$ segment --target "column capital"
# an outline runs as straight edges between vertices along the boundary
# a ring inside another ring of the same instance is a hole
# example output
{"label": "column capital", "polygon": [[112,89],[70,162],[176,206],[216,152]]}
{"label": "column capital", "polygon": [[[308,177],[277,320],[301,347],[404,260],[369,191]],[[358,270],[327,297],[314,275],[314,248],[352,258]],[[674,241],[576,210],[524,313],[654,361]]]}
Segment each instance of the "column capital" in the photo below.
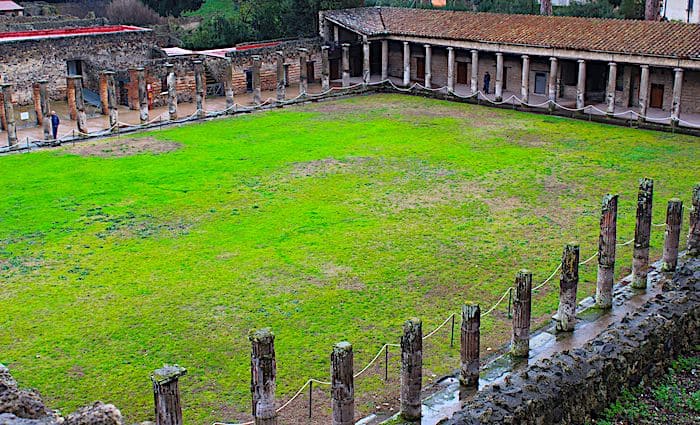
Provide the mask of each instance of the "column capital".
{"label": "column capital", "polygon": [[454,47],[447,47],[448,52],[449,51],[453,51],[454,49]]}
{"label": "column capital", "polygon": [[195,60],[194,59],[193,64],[197,65],[202,64],[202,61],[200,60]]}
{"label": "column capital", "polygon": [[128,71],[143,71],[146,69],[142,67],[133,67],[128,69],[130,70]]}
{"label": "column capital", "polygon": [[642,64],[641,66],[640,64],[640,68],[645,69],[649,69],[650,67],[650,66],[646,64]]}
{"label": "column capital", "polygon": [[262,59],[260,55],[254,55],[250,57],[252,58],[251,59],[255,62],[260,62]]}
{"label": "column capital", "polygon": [[578,63],[586,63],[586,60],[582,59],[577,60]]}
{"label": "column capital", "polygon": [[522,55],[521,58],[524,59],[529,59],[529,55]]}
{"label": "column capital", "polygon": [[424,46],[427,50],[428,49],[432,47],[430,44],[424,44]]}
{"label": "column capital", "polygon": [[409,44],[409,42],[408,41],[404,41],[403,44],[405,46]]}
{"label": "column capital", "polygon": [[675,67],[673,71],[676,73],[680,73],[684,72],[684,68],[677,67],[676,69]]}
{"label": "column capital", "polygon": [[[322,52],[324,50],[329,50],[329,46],[327,45],[322,45],[321,48]],[[283,55],[283,52],[279,51],[276,53],[282,53]]]}
{"label": "column capital", "polygon": [[503,56],[503,53],[501,52],[496,52],[496,56]]}
{"label": "column capital", "polygon": [[68,75],[67,78],[70,79],[76,80],[84,78],[80,75]]}
{"label": "column capital", "polygon": [[350,44],[348,43],[343,43],[342,42],[341,47],[345,48],[349,48],[350,46]]}
{"label": "column capital", "polygon": [[[167,63],[163,65],[166,67],[164,68],[170,69],[174,67],[175,66],[171,63]],[[104,74],[113,73],[115,72],[109,71],[104,71],[103,70]]]}
{"label": "column capital", "polygon": [[[284,52],[282,51],[275,51],[275,55],[276,55],[281,58],[284,58]],[[322,46],[322,50],[325,47],[326,49],[328,48],[327,46]]]}
{"label": "column capital", "polygon": [[611,67],[617,66],[617,63],[615,62],[610,62],[607,64]]}
{"label": "column capital", "polygon": [[310,51],[306,48],[298,48],[297,51],[301,53],[307,53]]}
{"label": "column capital", "polygon": [[473,49],[470,51],[472,54],[476,53],[480,52],[479,51],[475,49]]}
{"label": "column capital", "polygon": [[556,57],[551,57],[548,59],[552,62],[557,62],[558,60],[558,58]]}

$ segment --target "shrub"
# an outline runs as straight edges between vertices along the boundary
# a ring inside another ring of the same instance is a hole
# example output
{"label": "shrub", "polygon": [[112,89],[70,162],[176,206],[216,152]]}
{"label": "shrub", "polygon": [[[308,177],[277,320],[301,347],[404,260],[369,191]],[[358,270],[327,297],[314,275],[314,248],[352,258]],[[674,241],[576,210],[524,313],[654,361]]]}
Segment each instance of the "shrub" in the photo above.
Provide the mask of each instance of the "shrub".
{"label": "shrub", "polygon": [[145,25],[157,24],[161,23],[162,19],[157,13],[139,0],[114,0],[107,6],[106,15],[110,22],[118,24]]}

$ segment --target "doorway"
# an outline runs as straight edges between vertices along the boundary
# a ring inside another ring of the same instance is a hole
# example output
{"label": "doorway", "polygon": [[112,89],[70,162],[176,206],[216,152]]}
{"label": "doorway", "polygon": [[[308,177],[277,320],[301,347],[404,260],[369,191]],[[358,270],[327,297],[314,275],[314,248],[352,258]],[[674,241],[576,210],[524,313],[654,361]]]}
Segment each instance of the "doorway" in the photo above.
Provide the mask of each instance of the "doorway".
{"label": "doorway", "polygon": [[468,63],[466,62],[457,62],[457,84],[469,84]]}
{"label": "doorway", "polygon": [[340,59],[334,59],[330,60],[330,79],[333,80],[337,80],[341,78],[340,71]]}
{"label": "doorway", "polygon": [[660,84],[651,84],[650,107],[655,108],[662,109],[663,105],[664,85]]}
{"label": "doorway", "polygon": [[546,94],[547,78],[547,77],[546,73],[541,72],[537,72],[536,74],[535,72],[535,82],[534,93],[542,95]]}
{"label": "doorway", "polygon": [[416,59],[416,79],[420,80],[424,80],[425,78],[425,58],[419,57],[417,58]]}
{"label": "doorway", "polygon": [[316,78],[315,77],[315,65],[314,67],[315,62],[308,62],[306,63],[307,69],[307,74],[308,82],[311,83],[315,82]]}

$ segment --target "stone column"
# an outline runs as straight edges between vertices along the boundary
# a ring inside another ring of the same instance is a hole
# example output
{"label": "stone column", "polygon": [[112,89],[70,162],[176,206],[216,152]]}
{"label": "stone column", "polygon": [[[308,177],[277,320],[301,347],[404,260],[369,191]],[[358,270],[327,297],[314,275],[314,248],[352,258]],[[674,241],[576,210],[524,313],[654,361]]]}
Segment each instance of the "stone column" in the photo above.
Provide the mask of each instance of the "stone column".
{"label": "stone column", "polygon": [[614,62],[609,62],[609,72],[606,92],[607,114],[611,116],[614,112],[616,93],[617,68],[617,64]]}
{"label": "stone column", "polygon": [[462,305],[462,314],[460,354],[461,365],[460,370],[460,385],[470,388],[478,388],[480,364],[480,307],[476,304]]}
{"label": "stone column", "polygon": [[560,291],[559,304],[556,321],[556,330],[561,331],[570,332],[574,330],[576,319],[576,299],[579,276],[578,274],[579,260],[579,244],[566,244],[563,254],[561,266]]}
{"label": "stone column", "polygon": [[334,25],[333,28],[333,38],[336,43],[339,43],[340,41],[339,31],[339,27],[338,25]]}
{"label": "stone column", "polygon": [[[0,131],[2,131],[6,130],[7,126],[4,108],[4,106],[0,107]],[[4,105],[4,97],[1,91],[0,94],[0,100],[3,104]],[[1,85],[1,80],[0,83]]]}
{"label": "stone column", "polygon": [[251,70],[252,74],[253,96],[253,103],[257,105],[261,104],[262,101],[261,96],[261,79],[260,74],[261,60],[261,56],[255,54],[252,58],[253,64]]}
{"label": "stone column", "polygon": [[599,308],[604,309],[612,308],[614,275],[614,270],[616,255],[616,237],[618,196],[608,194],[603,199],[600,226],[596,296],[596,304]]}
{"label": "stone column", "polygon": [[700,256],[700,184],[694,185],[692,196],[692,205],[689,216],[689,232],[687,238],[687,254],[691,256]]}
{"label": "stone column", "polygon": [[118,132],[118,106],[116,86],[115,79],[115,72],[107,71],[105,74],[107,81],[107,94],[109,117],[109,122],[110,128],[112,132]]}
{"label": "stone column", "polygon": [[205,105],[205,80],[203,62],[199,60],[193,62],[195,81],[195,96],[197,112],[197,118],[203,118],[206,116]]}
{"label": "stone column", "polygon": [[66,93],[69,113],[69,118],[74,121],[77,120],[77,111],[75,103],[75,91],[74,80],[71,76],[67,76],[67,89]]}
{"label": "stone column", "polygon": [[169,119],[173,120],[177,119],[178,115],[177,81],[176,76],[174,70],[174,66],[171,64],[165,64],[167,76],[166,78],[168,97],[168,109]]}
{"label": "stone column", "polygon": [[139,103],[140,119],[141,124],[146,124],[149,120],[148,96],[146,80],[144,68],[137,68],[138,99]]}
{"label": "stone column", "polygon": [[585,107],[586,76],[586,60],[578,60],[578,76],[576,94],[576,108],[581,109]]}
{"label": "stone column", "polygon": [[502,101],[503,97],[503,53],[497,52],[496,55],[496,65],[495,88],[495,101],[498,102]]}
{"label": "stone column", "polygon": [[284,62],[285,62],[284,51],[275,51],[276,63],[276,96],[278,101],[284,101],[286,98],[286,79]]}
{"label": "stone column", "polygon": [[666,220],[666,227],[661,271],[671,272],[676,270],[678,255],[678,251],[682,221],[683,205],[680,199],[675,198],[668,201]]}
{"label": "stone column", "polygon": [[478,50],[471,50],[471,65],[472,63],[471,72],[471,92],[475,94],[478,90],[479,84],[478,76],[479,62],[479,54]]}
{"label": "stone column", "polygon": [[387,80],[389,76],[388,72],[389,60],[389,44],[388,40],[382,40],[381,43],[381,72],[381,80],[383,81]]}
{"label": "stone column", "polygon": [[225,66],[224,81],[223,83],[226,100],[226,114],[233,114],[234,112],[235,103],[233,81],[233,65],[230,57],[227,57]]}
{"label": "stone column", "polygon": [[101,103],[101,112],[104,116],[109,114],[109,108],[107,96],[108,96],[107,91],[107,78],[106,71],[99,71],[99,92]]}
{"label": "stone column", "polygon": [[251,379],[252,409],[255,425],[277,425],[277,417],[275,397],[276,383],[276,364],[274,344],[274,335],[268,327],[260,330],[250,332],[249,337],[252,346],[251,359]]}
{"label": "stone column", "polygon": [[530,66],[530,60],[528,55],[522,55],[522,65],[521,88],[521,101],[524,103],[529,103],[530,83],[529,84]]}
{"label": "stone column", "polygon": [[543,15],[551,16],[553,13],[552,0],[541,0],[540,3],[540,14]]}
{"label": "stone column", "polygon": [[447,85],[447,89],[450,93],[454,92],[455,86],[455,53],[453,47],[447,47],[448,54]]}
{"label": "stone column", "polygon": [[50,114],[51,112],[50,107],[50,103],[48,93],[48,80],[41,80],[38,82],[39,88],[39,94],[40,106],[42,118],[42,125],[44,137],[44,140],[51,140],[53,136],[52,135],[51,119]]}
{"label": "stone column", "polygon": [[32,95],[34,106],[35,113],[36,117],[36,122],[38,126],[42,126],[43,120],[43,116],[41,110],[40,89],[39,82],[32,84]]}
{"label": "stone column", "polygon": [[341,63],[342,67],[342,87],[350,87],[350,63],[349,56],[350,44],[346,43],[342,43],[342,59]]}
{"label": "stone column", "polygon": [[321,46],[322,62],[321,77],[322,91],[325,92],[330,89],[330,71],[329,50],[329,46]]}
{"label": "stone column", "polygon": [[371,74],[370,51],[370,42],[366,40],[363,43],[363,84],[367,86],[370,82]]}
{"label": "stone column", "polygon": [[422,403],[421,402],[422,372],[422,323],[420,319],[416,318],[412,318],[405,322],[403,326],[403,334],[401,338],[401,395],[400,399],[401,403],[401,414],[402,418],[408,421],[415,421],[420,420]]}
{"label": "stone column", "polygon": [[74,97],[73,101],[76,107],[77,115],[77,127],[80,137],[86,137],[88,132],[86,120],[87,120],[83,93],[82,76],[75,75],[77,76],[68,76],[72,81],[74,89],[73,92]]}
{"label": "stone column", "polygon": [[308,90],[308,70],[307,66],[308,58],[308,49],[302,48],[298,48],[299,58],[300,74],[299,91],[299,95],[302,97],[306,97]]}
{"label": "stone column", "polygon": [[179,386],[178,382],[180,377],[186,375],[186,369],[176,365],[167,365],[162,368],[154,371],[151,376],[153,387],[155,407],[155,425],[183,425],[182,410]]}
{"label": "stone column", "polygon": [[425,49],[425,77],[424,86],[427,88],[431,88],[432,72],[432,49],[430,44],[424,45]]}
{"label": "stone column", "polygon": [[548,83],[548,94],[549,108],[552,112],[555,108],[554,104],[556,100],[557,87],[556,82],[557,82],[558,66],[558,59],[554,57],[550,57],[550,71]]}
{"label": "stone column", "polygon": [[673,97],[671,112],[671,117],[672,123],[676,123],[679,121],[681,110],[682,89],[684,70],[681,68],[674,68],[674,74]]}
{"label": "stone column", "polygon": [[403,86],[408,87],[410,84],[411,71],[410,70],[410,51],[411,51],[409,42],[403,42]]}
{"label": "stone column", "polygon": [[12,103],[13,86],[9,84],[2,84],[0,87],[2,88],[3,100],[4,113],[6,121],[6,128],[8,140],[8,146],[12,147],[17,145],[18,141],[16,132],[16,128],[13,104]]}
{"label": "stone column", "polygon": [[650,69],[648,65],[640,65],[641,72],[640,79],[639,99],[640,111],[640,115],[639,120],[644,121],[643,117],[647,116],[648,111],[649,99],[650,80],[649,77],[650,73]]}
{"label": "stone column", "polygon": [[332,409],[332,425],[354,425],[354,388],[353,365],[353,356],[352,345],[348,342],[340,342],[335,345],[331,357],[331,387]]}
{"label": "stone column", "polygon": [[633,258],[632,273],[633,274],[632,287],[639,289],[646,289],[647,285],[647,278],[649,266],[649,256],[650,238],[652,214],[653,192],[653,180],[645,178],[640,180],[637,205]]}
{"label": "stone column", "polygon": [[530,324],[531,316],[532,273],[526,270],[522,270],[517,273],[515,283],[515,296],[513,300],[513,325],[512,332],[511,353],[517,357],[528,357],[529,353]]}

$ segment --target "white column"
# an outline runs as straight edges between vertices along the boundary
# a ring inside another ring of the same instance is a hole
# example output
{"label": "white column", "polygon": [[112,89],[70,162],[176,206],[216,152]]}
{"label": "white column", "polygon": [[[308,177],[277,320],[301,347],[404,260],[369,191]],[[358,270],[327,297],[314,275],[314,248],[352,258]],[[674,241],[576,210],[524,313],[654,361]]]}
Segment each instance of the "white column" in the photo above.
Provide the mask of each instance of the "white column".
{"label": "white column", "polygon": [[403,42],[403,85],[407,87],[410,83],[410,47],[409,42]]}
{"label": "white column", "polygon": [[471,72],[471,92],[476,93],[478,89],[478,77],[479,59],[479,55],[478,50],[471,50],[472,59],[471,62],[472,67]]}
{"label": "white column", "polygon": [[578,60],[578,76],[576,94],[576,107],[579,109],[583,109],[585,106],[586,75],[586,60]]}
{"label": "white column", "polygon": [[382,65],[381,74],[381,80],[384,81],[388,79],[389,52],[389,44],[388,40],[382,40],[381,45],[381,57],[382,55],[381,61]]}
{"label": "white column", "polygon": [[[649,65],[641,65],[640,87],[639,96],[640,116],[646,117],[648,112],[649,94],[650,83],[649,76]],[[640,121],[644,121],[644,118],[640,117]]]}
{"label": "white column", "polygon": [[431,88],[431,81],[432,77],[431,73],[432,57],[432,50],[430,45],[426,43],[425,48],[425,84],[424,84],[426,88]]}
{"label": "white column", "polygon": [[342,43],[342,59],[341,63],[342,67],[342,87],[346,87],[350,86],[350,70],[349,53],[350,45],[347,43]]}
{"label": "white column", "polygon": [[529,88],[530,60],[528,55],[522,55],[522,65],[521,88],[521,99],[523,103],[529,103]]}
{"label": "white column", "polygon": [[370,75],[371,77],[370,70],[370,42],[365,40],[363,43],[363,84],[367,85],[370,81]]}
{"label": "white column", "polygon": [[339,33],[339,27],[338,25],[334,25],[333,27],[334,33],[333,37],[335,42],[338,43],[340,42]]}
{"label": "white column", "polygon": [[550,107],[553,107],[553,104],[556,100],[556,85],[558,70],[558,59],[554,57],[550,57],[550,71],[548,83],[548,99],[550,103]]}
{"label": "white column", "polygon": [[448,58],[447,81],[447,86],[448,92],[454,92],[454,86],[455,58],[454,47],[447,47],[448,54]]}
{"label": "white column", "polygon": [[609,62],[609,73],[606,93],[607,113],[612,114],[614,113],[615,101],[616,84],[617,76],[617,64],[614,62]]}
{"label": "white column", "polygon": [[502,101],[503,97],[503,54],[499,52],[496,55],[496,70],[495,93],[495,100],[498,102]]}
{"label": "white column", "polygon": [[684,70],[681,68],[674,68],[674,75],[673,98],[671,112],[672,122],[678,122],[680,117],[681,107],[681,101],[682,89]]}

